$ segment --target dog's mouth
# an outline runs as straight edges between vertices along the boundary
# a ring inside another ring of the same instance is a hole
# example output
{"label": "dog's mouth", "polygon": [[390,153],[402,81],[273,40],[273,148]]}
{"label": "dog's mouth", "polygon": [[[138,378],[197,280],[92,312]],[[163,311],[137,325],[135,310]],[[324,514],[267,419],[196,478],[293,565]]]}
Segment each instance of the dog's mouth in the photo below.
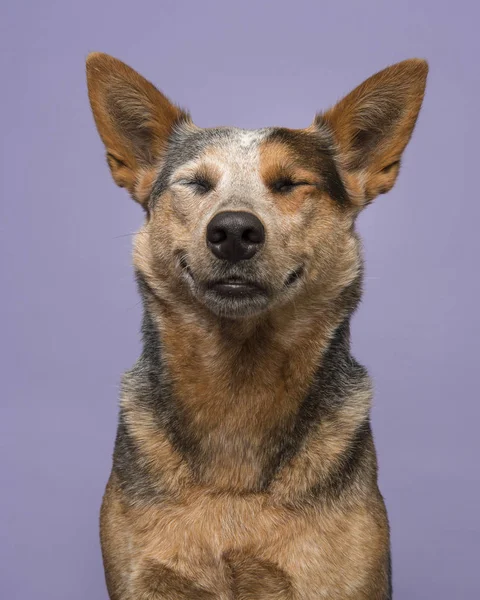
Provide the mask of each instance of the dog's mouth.
{"label": "dog's mouth", "polygon": [[[179,262],[184,279],[188,282],[195,295],[199,294],[215,312],[220,312],[224,314],[231,311],[237,314],[255,312],[263,309],[268,305],[272,295],[272,291],[269,286],[255,279],[234,275],[212,279],[202,282],[197,280],[187,260],[186,255],[179,255]],[[283,283],[282,290],[294,287],[303,276],[305,268],[303,264],[289,272]]]}
{"label": "dog's mouth", "polygon": [[292,286],[298,282],[304,274],[305,266],[301,264],[298,268],[290,272],[288,276],[285,281],[284,286],[285,287],[287,288]]}
{"label": "dog's mouth", "polygon": [[252,281],[235,278],[228,278],[207,282],[206,289],[226,298],[243,298],[259,294],[267,294],[267,290],[263,286],[259,285],[256,281]]}

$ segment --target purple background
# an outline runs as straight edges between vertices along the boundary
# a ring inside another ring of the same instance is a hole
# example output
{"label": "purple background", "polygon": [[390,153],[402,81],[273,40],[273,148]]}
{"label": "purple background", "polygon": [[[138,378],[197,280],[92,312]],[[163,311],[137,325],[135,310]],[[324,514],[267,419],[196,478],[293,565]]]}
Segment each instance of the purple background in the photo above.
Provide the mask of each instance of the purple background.
{"label": "purple background", "polygon": [[471,600],[479,595],[479,422],[478,365],[480,331],[478,315],[479,197],[479,84],[478,4],[474,2],[418,1],[268,2],[96,1],[33,1],[2,4],[0,24],[2,174],[0,215],[1,307],[1,394],[0,597],[11,600],[106,600],[98,537],[98,510],[110,466],[116,422],[118,385],[122,371],[131,366],[139,351],[140,308],[130,261],[131,235],[141,223],[143,213],[111,180],[88,106],[83,63],[88,51],[105,51],[132,65],[183,106],[188,107],[199,126],[234,125],[251,128],[269,125],[308,126],[316,110],[325,108],[370,75],[389,64],[415,55],[428,58],[431,68],[425,103],[396,188],[361,215],[359,226],[365,242],[367,276],[364,300],[353,326],[354,352],[374,376],[376,392],[373,420],[381,471],[380,478],[392,525],[395,599]]}

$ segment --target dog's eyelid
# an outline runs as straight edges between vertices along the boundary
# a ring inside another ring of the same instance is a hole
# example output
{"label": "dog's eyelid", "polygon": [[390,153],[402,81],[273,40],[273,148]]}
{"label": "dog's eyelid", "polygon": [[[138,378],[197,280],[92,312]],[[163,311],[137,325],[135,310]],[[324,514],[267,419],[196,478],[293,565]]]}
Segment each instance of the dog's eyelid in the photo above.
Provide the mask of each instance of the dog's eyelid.
{"label": "dog's eyelid", "polygon": [[201,176],[193,176],[191,177],[184,177],[174,180],[172,184],[178,184],[191,187],[195,187],[205,192],[211,191],[214,187],[213,183],[206,178]]}
{"label": "dog's eyelid", "polygon": [[279,192],[286,191],[299,187],[306,186],[318,187],[318,183],[310,181],[304,180],[298,180],[287,178],[283,178],[273,182],[270,187],[275,191]]}

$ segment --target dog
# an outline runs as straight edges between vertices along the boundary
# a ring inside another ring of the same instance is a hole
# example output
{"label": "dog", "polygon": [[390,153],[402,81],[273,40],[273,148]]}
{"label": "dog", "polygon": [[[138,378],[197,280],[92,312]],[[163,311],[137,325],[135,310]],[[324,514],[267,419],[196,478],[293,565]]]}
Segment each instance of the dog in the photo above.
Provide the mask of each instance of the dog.
{"label": "dog", "polygon": [[361,298],[363,268],[360,241],[355,229],[356,216],[378,195],[388,192],[397,180],[402,154],[411,137],[424,96],[428,67],[423,59],[408,59],[378,72],[303,129],[272,127],[256,130],[222,127],[203,129],[196,126],[189,115],[128,66],[107,54],[91,53],[86,60],[89,99],[113,179],[145,209],[145,221],[134,241],[134,265],[143,307],[143,350],[136,364],[123,376],[119,420],[111,473],[101,507],[101,545],[110,600],[347,600],[386,600],[392,597],[389,525],[384,501],[378,487],[376,454],[369,419],[372,389],[368,373],[350,354],[350,320]]}

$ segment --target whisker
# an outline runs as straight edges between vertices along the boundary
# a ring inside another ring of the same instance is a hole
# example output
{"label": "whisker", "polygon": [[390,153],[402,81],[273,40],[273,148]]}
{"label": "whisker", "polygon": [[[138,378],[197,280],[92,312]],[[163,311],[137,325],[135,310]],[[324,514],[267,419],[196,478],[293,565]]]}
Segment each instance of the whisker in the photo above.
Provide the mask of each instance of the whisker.
{"label": "whisker", "polygon": [[115,236],[111,239],[116,239],[132,236],[136,234],[134,233],[127,233],[129,234],[117,235],[119,236]]}
{"label": "whisker", "polygon": [[137,303],[132,306],[126,308],[127,311],[130,311],[134,309],[139,306],[142,302],[141,298]]}
{"label": "whisker", "polygon": [[116,236],[115,236],[111,239],[116,239],[133,236],[136,235],[146,234],[148,232],[142,231],[141,230],[139,231],[133,232]]}

